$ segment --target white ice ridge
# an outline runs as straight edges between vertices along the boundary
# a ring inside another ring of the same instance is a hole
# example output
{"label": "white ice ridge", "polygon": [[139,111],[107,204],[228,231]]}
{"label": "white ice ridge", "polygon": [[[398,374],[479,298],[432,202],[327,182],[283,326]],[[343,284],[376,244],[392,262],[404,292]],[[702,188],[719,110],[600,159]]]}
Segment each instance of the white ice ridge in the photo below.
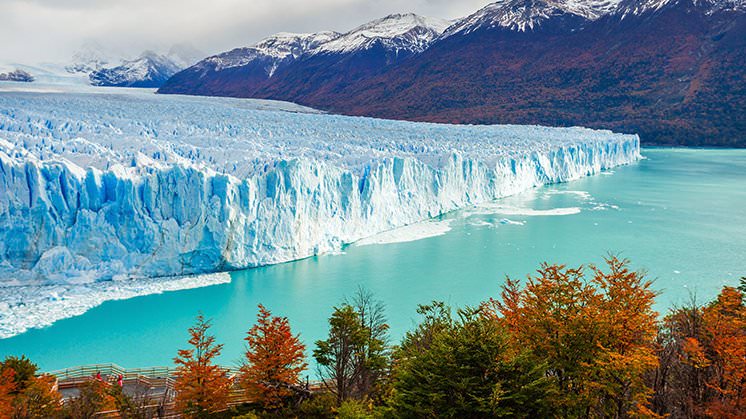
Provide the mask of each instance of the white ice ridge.
{"label": "white ice ridge", "polygon": [[79,283],[113,279],[182,275],[232,270],[287,261],[336,250],[347,243],[544,184],[568,181],[640,159],[639,137],[579,128],[552,128],[533,126],[457,126],[256,109],[254,101],[154,95],[141,92],[106,94],[0,92],[0,285]]}
{"label": "white ice ridge", "polygon": [[47,326],[59,320],[79,315],[109,300],[120,300],[140,296],[227,283],[231,280],[229,273],[213,273],[193,276],[115,281],[107,281],[87,284],[4,287],[0,287],[0,340],[24,332],[29,329]]}

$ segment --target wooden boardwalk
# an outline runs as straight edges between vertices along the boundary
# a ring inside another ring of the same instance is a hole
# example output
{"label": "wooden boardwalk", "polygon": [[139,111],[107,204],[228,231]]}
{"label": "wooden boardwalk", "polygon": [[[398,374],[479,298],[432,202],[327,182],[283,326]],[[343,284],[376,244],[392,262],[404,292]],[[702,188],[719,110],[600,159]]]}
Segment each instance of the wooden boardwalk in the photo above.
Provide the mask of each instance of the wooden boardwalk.
{"label": "wooden boardwalk", "polygon": [[[181,416],[174,410],[174,388],[176,368],[172,367],[155,367],[128,369],[112,363],[79,366],[48,372],[47,374],[55,376],[57,380],[57,387],[65,401],[78,396],[81,385],[92,380],[99,379],[108,385],[117,385],[120,375],[122,379],[122,388],[124,393],[140,402],[143,408],[153,412],[153,417],[172,418]],[[240,404],[248,401],[241,390],[237,387],[232,390],[230,405]],[[98,417],[115,418],[120,416],[117,410],[108,412],[99,412]],[[231,378],[237,376],[238,368],[225,368],[226,372]]]}
{"label": "wooden boardwalk", "polygon": [[[156,367],[128,369],[112,363],[108,364],[96,364],[79,366],[52,371],[45,373],[56,377],[58,389],[62,395],[63,401],[78,397],[81,386],[85,383],[99,378],[108,385],[118,385],[118,380],[121,375],[123,392],[134,399],[138,400],[142,407],[152,413],[152,417],[165,418],[177,418],[181,416],[174,408],[174,388],[176,367]],[[235,384],[231,391],[229,406],[237,405],[249,402],[242,390]],[[120,418],[119,411],[98,412],[97,417],[108,418]],[[315,392],[321,390],[321,383],[317,382],[307,383],[306,391]],[[225,367],[226,374],[231,378],[237,377],[240,369]]]}

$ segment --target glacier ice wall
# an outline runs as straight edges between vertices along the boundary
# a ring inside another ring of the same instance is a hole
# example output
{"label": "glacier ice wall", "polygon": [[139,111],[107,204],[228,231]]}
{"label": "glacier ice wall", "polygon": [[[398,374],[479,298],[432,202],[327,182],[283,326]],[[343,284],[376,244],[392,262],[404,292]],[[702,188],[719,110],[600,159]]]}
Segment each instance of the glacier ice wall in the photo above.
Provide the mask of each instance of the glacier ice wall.
{"label": "glacier ice wall", "polygon": [[454,126],[253,109],[250,101],[128,94],[117,95],[0,93],[0,279],[2,285],[92,282],[98,280],[180,275],[237,269],[287,261],[336,250],[341,246],[371,235],[548,183],[565,182],[639,159],[639,137],[578,128],[552,128],[529,126]]}

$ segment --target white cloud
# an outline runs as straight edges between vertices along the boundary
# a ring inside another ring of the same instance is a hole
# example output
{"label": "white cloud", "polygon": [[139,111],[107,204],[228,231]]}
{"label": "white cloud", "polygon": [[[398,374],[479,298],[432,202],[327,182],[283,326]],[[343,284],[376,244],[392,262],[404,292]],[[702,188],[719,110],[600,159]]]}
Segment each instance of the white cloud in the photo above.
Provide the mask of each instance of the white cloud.
{"label": "white cloud", "polygon": [[121,53],[133,55],[144,49],[166,49],[170,44],[187,42],[210,54],[249,44],[276,32],[307,32],[323,30],[345,31],[365,22],[391,13],[412,12],[424,15],[452,19],[467,15],[488,3],[487,0],[207,0],[0,0],[0,62],[13,62],[66,61],[84,41],[94,41]]}

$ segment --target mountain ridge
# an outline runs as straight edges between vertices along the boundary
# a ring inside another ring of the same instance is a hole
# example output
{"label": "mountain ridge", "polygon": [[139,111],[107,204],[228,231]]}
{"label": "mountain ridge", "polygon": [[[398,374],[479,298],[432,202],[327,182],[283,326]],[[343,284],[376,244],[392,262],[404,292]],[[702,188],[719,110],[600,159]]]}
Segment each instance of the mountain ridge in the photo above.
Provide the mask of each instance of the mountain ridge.
{"label": "mountain ridge", "polygon": [[746,93],[744,85],[746,62],[746,15],[743,0],[635,0],[582,2],[555,0],[502,0],[453,23],[423,48],[398,57],[382,43],[372,43],[369,50],[327,54],[308,54],[276,71],[270,79],[250,80],[240,71],[211,75],[208,79],[196,80],[186,69],[169,80],[158,92],[279,99],[343,114],[435,122],[479,124],[510,123],[567,126],[580,125],[641,134],[644,143],[665,145],[746,146]]}

